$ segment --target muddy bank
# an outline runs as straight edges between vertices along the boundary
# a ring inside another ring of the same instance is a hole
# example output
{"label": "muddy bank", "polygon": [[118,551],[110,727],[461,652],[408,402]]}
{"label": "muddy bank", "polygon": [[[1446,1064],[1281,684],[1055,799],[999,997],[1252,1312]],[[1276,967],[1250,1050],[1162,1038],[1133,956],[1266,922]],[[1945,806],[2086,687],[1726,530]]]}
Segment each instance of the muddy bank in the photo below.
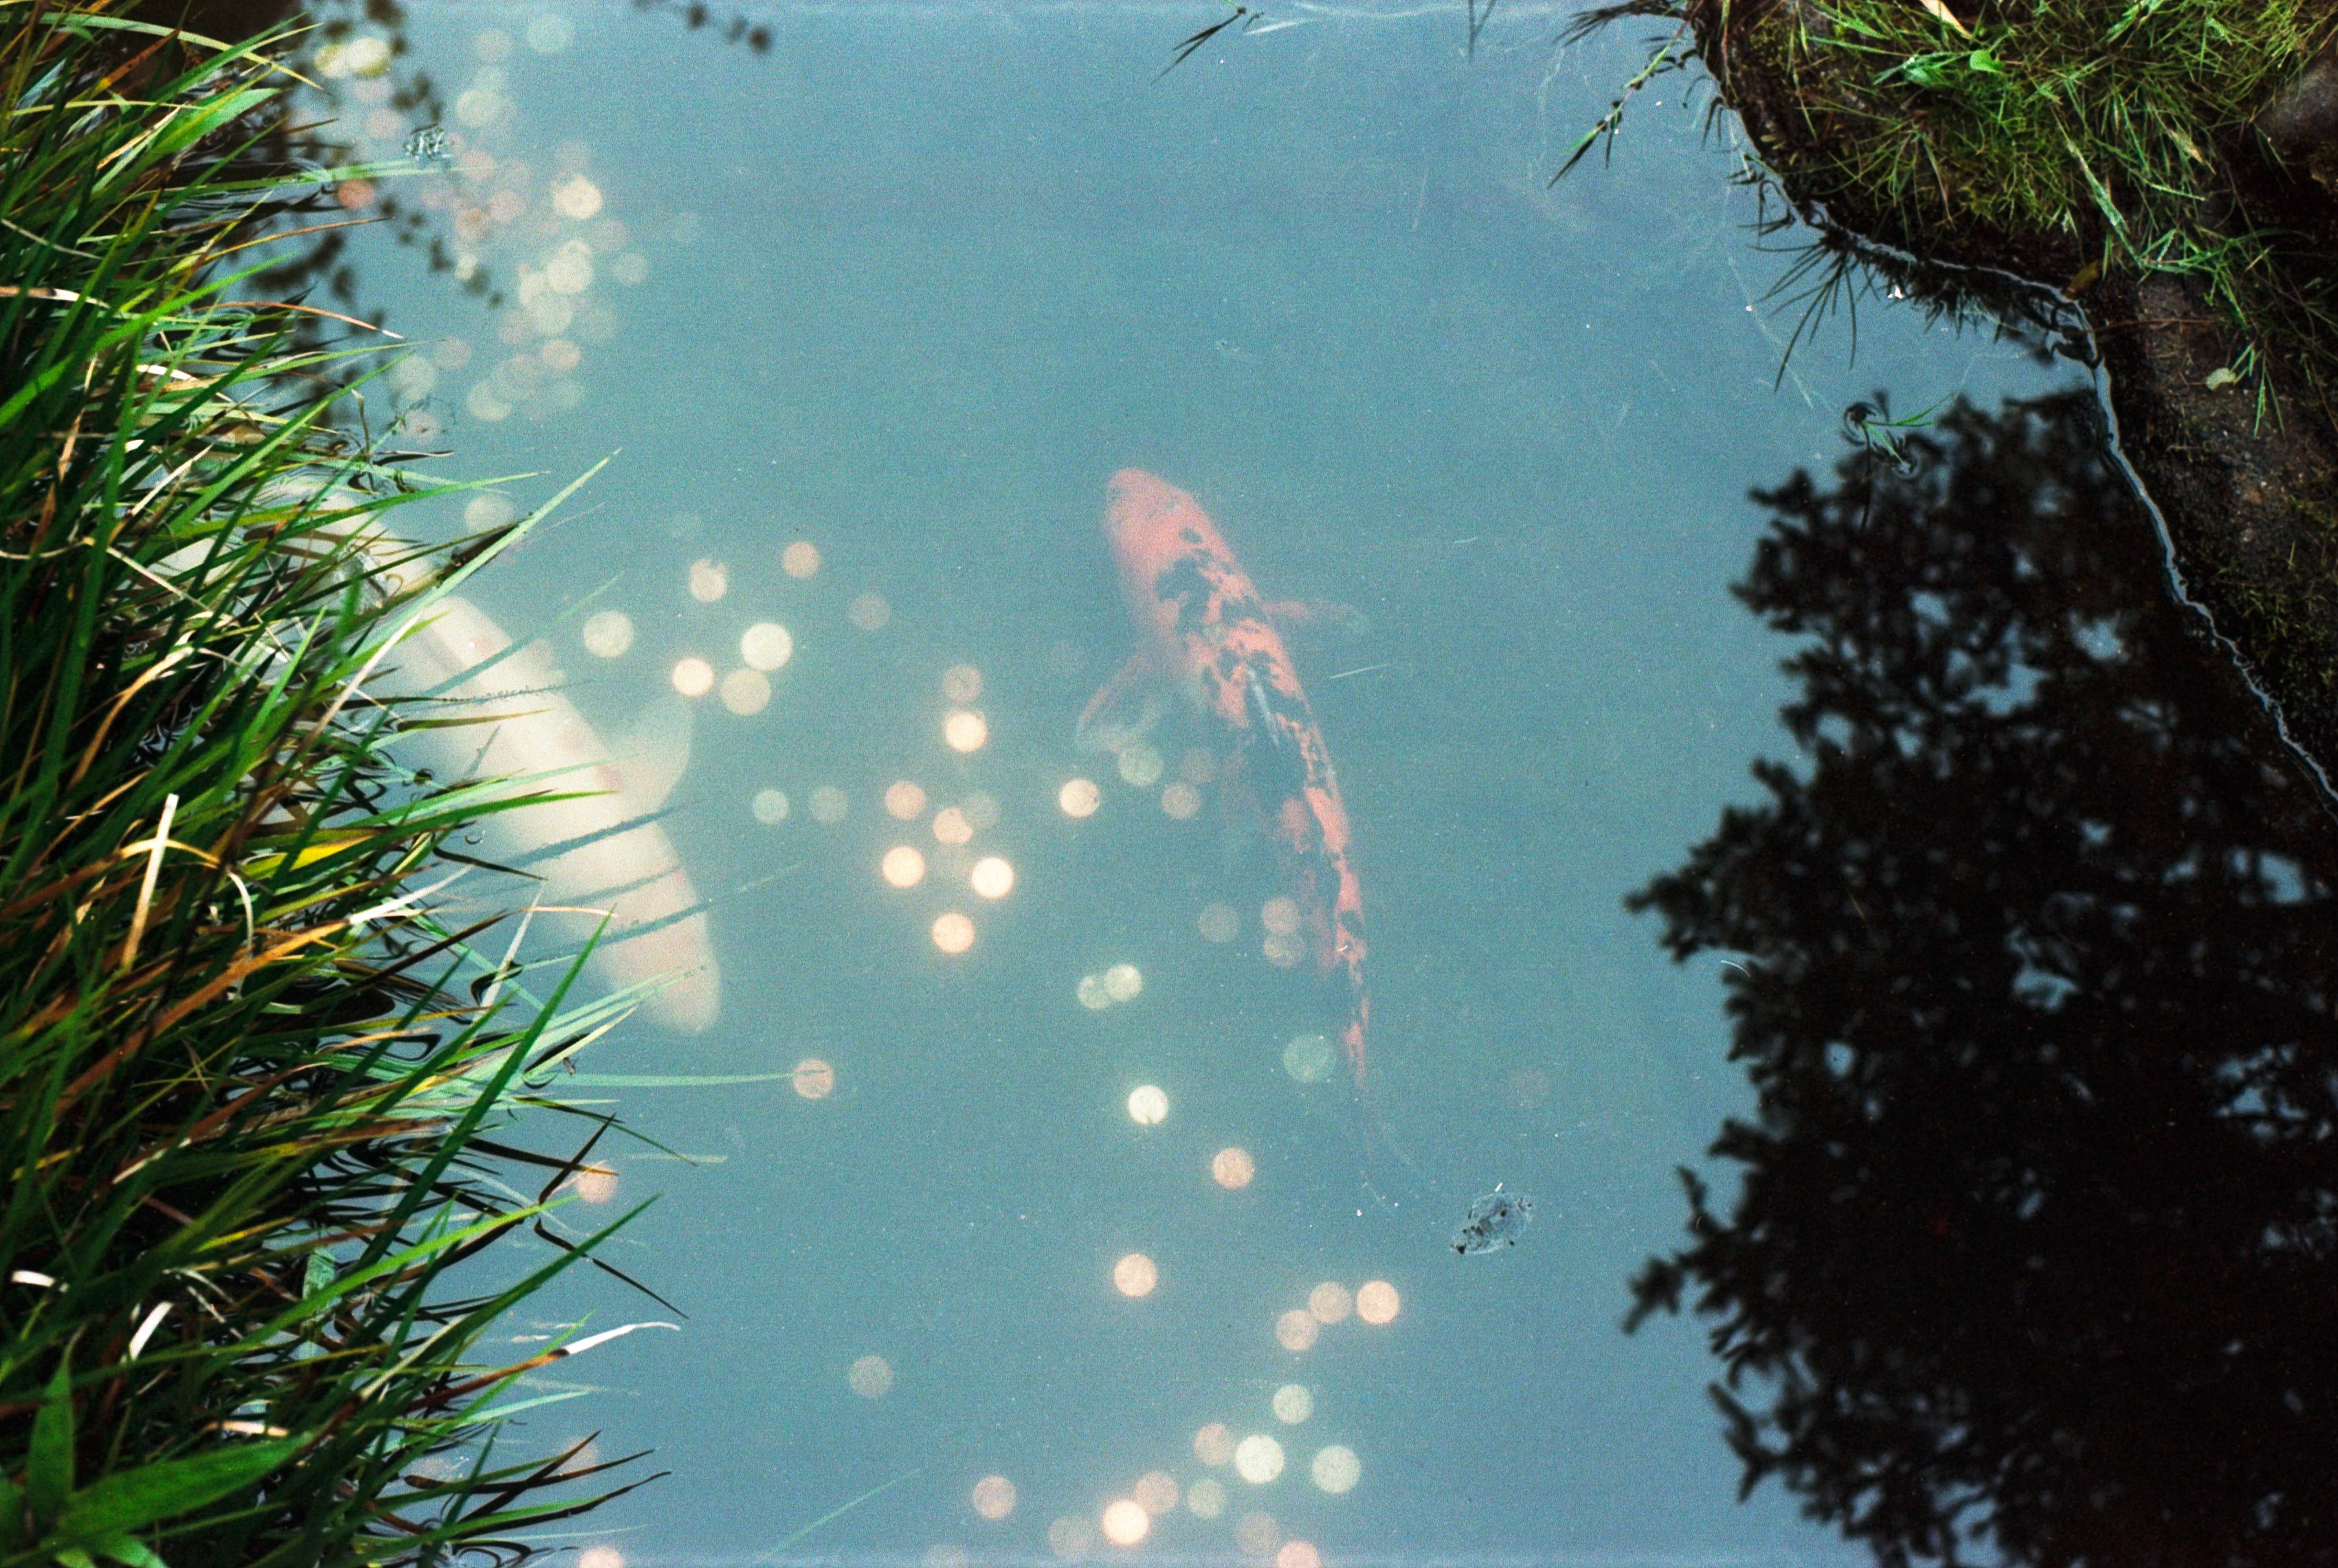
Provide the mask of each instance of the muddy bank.
{"label": "muddy bank", "polygon": [[[2183,585],[2281,715],[2293,740],[2333,778],[2338,778],[2338,423],[2331,390],[2338,360],[2338,317],[2328,299],[2338,283],[2338,45],[2329,46],[2196,148],[2209,194],[2197,211],[2202,233],[2275,237],[2245,275],[2240,294],[2254,329],[2245,330],[2211,277],[2121,265],[2104,217],[2083,212],[2056,228],[2025,230],[1979,218],[1979,194],[1960,189],[1953,162],[1935,163],[1920,203],[1848,174],[1861,164],[1850,140],[1873,134],[1880,117],[1905,107],[1860,96],[1847,74],[1817,81],[1829,19],[1795,0],[1724,5],[1689,6],[1696,50],[1788,199],[1856,250],[1868,242],[1932,265],[1884,264],[1910,292],[1945,309],[2042,313],[2013,299],[2007,274],[2034,280],[2084,318],[2103,366],[2122,450],[2165,522]],[[1973,33],[1942,23],[1944,44],[2018,48],[2019,34],[1996,32],[1960,0]],[[1918,122],[1913,142],[1930,146],[1930,129]]]}

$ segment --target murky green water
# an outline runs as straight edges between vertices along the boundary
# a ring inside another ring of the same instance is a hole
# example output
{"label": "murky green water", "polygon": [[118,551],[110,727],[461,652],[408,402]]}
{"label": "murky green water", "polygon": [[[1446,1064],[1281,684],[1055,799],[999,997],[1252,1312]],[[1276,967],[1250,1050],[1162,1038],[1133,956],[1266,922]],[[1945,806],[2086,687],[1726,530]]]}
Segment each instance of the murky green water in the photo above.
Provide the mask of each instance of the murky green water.
{"label": "murky green water", "polygon": [[[792,1082],[625,1093],[624,1117],[667,1149],[604,1143],[617,1204],[658,1195],[606,1255],[688,1312],[683,1332],[620,1340],[571,1368],[601,1393],[535,1414],[526,1439],[655,1449],[673,1475],[596,1514],[575,1540],[646,1565],[875,1553],[928,1562],[1078,1555],[1324,1560],[1852,1561],[1773,1484],[1739,1504],[1700,1326],[1667,1317],[1621,1333],[1634,1270],[1683,1238],[1678,1165],[1735,1180],[1704,1153],[1724,1115],[1750,1113],[1711,956],[1675,967],[1624,901],[1756,792],[1748,761],[1784,754],[1781,638],[1730,598],[1766,520],[1745,492],[1842,458],[1842,409],[1881,386],[1902,412],[2068,386],[2011,346],[1934,330],[1876,299],[1793,358],[1766,291],[1791,260],[1758,247],[1734,153],[1667,76],[1640,96],[1611,163],[1549,176],[1641,59],[1635,30],[1560,52],[1555,9],[1506,4],[1469,59],[1460,6],[1299,6],[1155,79],[1208,5],[771,6],[767,52],[671,13],[604,6],[416,6],[388,78],[338,77],[344,117],[392,155],[421,116],[381,103],[386,83],[435,84],[450,161],[383,190],[424,217],[422,244],[357,237],[358,298],[420,345],[381,393],[464,475],[534,474],[504,492],[523,510],[604,456],[611,465],[474,594],[514,635],[548,638],[585,716],[612,737],[671,692],[679,661],[735,672],[751,624],[788,628],[788,662],[702,696],[665,831],[711,913],[721,1016],[695,1036],[636,1021],[595,1050],[604,1073],[797,1074]],[[1192,493],[1266,595],[1351,610],[1288,639],[1342,787],[1371,939],[1366,1104],[1288,1047],[1344,1022],[1311,973],[1269,961],[1262,907],[1287,888],[1262,823],[1224,776],[1237,737],[1178,711],[1153,739],[1162,767],[1075,750],[1075,720],[1134,643],[1100,524],[1108,476],[1134,466]],[[1519,1246],[1457,1258],[1452,1231],[1498,1182],[1536,1203]],[[607,1279],[575,1278],[542,1303],[545,1319],[663,1316]],[[1198,1434],[1279,1445],[1280,1474],[1250,1481]],[[634,633],[618,657],[587,652],[587,618],[619,611]],[[1142,1545],[1106,1546],[1150,1475]],[[982,856],[1012,865],[1004,897],[968,886]],[[946,743],[953,710],[983,715],[978,749]],[[907,889],[879,872],[898,845],[924,861]],[[938,918],[970,920],[971,947],[942,952]],[[424,264],[429,243],[501,303]],[[1212,1176],[1230,1148],[1254,1173],[1236,1190]],[[1085,778],[1101,804],[1075,818],[1061,793]],[[888,1488],[784,1548],[799,1529],[885,1483]],[[1154,1125],[1131,1113],[1144,1085],[1166,1097]]]}

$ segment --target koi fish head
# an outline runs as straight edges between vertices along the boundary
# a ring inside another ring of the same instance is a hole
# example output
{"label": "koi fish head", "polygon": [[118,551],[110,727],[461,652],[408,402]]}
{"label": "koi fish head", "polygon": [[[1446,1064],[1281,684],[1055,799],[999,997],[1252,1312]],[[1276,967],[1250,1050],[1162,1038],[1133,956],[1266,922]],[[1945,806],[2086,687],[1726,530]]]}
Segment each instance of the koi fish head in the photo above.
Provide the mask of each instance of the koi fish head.
{"label": "koi fish head", "polygon": [[1204,561],[1234,572],[1229,549],[1206,514],[1191,495],[1152,473],[1124,468],[1110,480],[1104,527],[1120,569],[1125,592],[1140,623],[1157,626],[1163,603],[1160,583],[1182,564]]}

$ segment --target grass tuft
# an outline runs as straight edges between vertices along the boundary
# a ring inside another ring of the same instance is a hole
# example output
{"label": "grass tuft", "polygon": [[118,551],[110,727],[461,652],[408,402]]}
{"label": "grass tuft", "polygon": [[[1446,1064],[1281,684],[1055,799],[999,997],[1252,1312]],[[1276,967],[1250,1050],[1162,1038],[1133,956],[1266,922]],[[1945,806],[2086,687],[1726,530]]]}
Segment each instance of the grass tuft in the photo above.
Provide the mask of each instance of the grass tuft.
{"label": "grass tuft", "polygon": [[[504,543],[491,536],[430,552],[391,544],[387,514],[430,494],[332,426],[335,372],[360,349],[299,348],[299,304],[251,300],[268,222],[308,189],[270,161],[285,78],[262,44],[214,44],[93,7],[67,11],[0,0],[0,77],[10,111],[0,148],[0,1568],[435,1563],[457,1551],[525,1556],[515,1530],[588,1508],[564,1455],[519,1462],[496,1456],[496,1399],[533,1365],[474,1359],[481,1335],[506,1308],[585,1252],[544,1222],[546,1207],[587,1156],[534,1155],[490,1135],[523,1102],[559,1107],[533,1087],[611,1021],[610,1005],[565,1011],[565,979],[540,1009],[472,1000],[486,965],[418,901],[447,835],[500,804],[491,790],[424,786],[394,760],[400,710],[369,691],[436,593]],[[555,1242],[552,1252],[450,1279],[447,1270],[526,1232]]]}

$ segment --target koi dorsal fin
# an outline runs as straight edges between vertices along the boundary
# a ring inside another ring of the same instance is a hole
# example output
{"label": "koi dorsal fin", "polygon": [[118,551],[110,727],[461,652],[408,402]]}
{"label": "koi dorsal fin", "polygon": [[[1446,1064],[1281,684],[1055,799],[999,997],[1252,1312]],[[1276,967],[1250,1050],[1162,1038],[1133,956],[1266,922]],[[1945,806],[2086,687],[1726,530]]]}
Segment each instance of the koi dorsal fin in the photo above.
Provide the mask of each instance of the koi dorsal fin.
{"label": "koi dorsal fin", "polygon": [[1151,661],[1140,652],[1096,692],[1080,717],[1076,733],[1076,746],[1085,753],[1115,753],[1150,735],[1159,723],[1166,703]]}

